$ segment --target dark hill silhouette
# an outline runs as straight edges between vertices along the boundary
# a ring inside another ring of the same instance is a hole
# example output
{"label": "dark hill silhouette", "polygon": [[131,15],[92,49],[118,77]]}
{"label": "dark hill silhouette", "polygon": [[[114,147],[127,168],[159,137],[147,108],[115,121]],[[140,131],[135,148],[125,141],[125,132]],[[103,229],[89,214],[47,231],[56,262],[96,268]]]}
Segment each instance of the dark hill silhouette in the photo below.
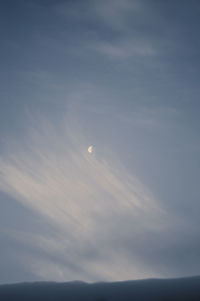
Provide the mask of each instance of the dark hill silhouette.
{"label": "dark hill silhouette", "polygon": [[8,284],[0,285],[0,301],[24,301],[22,300],[30,301],[34,300],[53,301],[53,300],[60,301],[64,300],[67,301],[200,301],[200,276],[195,277],[175,279],[159,279],[139,280],[122,282],[108,283],[98,283],[90,284],[82,282],[70,282],[66,283],[44,282],[26,283],[12,284]]}

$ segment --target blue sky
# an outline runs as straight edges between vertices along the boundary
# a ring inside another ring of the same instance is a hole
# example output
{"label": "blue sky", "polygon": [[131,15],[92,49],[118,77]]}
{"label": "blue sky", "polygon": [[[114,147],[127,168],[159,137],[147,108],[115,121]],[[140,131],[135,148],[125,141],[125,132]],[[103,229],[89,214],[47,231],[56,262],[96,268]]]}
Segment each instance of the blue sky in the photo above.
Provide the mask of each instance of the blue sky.
{"label": "blue sky", "polygon": [[[33,280],[50,280],[65,281],[77,279],[88,281],[137,279],[148,277],[170,277],[196,275],[200,273],[199,200],[200,152],[199,129],[199,57],[200,43],[198,38],[200,5],[198,1],[108,0],[79,1],[7,0],[0,3],[1,60],[0,119],[0,244],[1,248],[0,265],[0,283]],[[87,151],[89,145],[94,145],[94,151],[91,155]]]}

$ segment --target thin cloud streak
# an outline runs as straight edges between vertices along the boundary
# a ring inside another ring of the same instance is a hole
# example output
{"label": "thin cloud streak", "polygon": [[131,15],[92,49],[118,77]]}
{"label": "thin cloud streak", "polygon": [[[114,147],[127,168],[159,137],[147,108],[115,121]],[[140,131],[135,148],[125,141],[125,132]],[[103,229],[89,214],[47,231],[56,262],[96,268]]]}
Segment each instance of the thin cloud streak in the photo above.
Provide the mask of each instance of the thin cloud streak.
{"label": "thin cloud streak", "polygon": [[121,42],[117,44],[108,42],[100,43],[96,46],[96,48],[99,52],[108,56],[113,59],[127,59],[133,57],[144,57],[153,56],[156,54],[156,50],[149,44],[145,43],[141,43],[140,41],[132,41],[134,42],[125,43]]}

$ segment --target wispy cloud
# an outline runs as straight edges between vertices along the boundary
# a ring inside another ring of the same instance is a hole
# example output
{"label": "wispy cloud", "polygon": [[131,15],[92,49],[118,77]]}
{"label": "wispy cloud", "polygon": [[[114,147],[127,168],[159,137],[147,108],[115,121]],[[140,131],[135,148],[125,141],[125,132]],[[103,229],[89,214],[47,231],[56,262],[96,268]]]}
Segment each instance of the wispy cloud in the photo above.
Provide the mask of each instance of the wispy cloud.
{"label": "wispy cloud", "polygon": [[101,53],[104,54],[113,59],[128,59],[132,57],[148,57],[156,54],[156,50],[149,44],[140,41],[124,42],[120,41],[122,42],[115,43],[107,42],[103,42],[96,45],[96,49]]}
{"label": "wispy cloud", "polygon": [[100,1],[96,0],[92,1],[88,0],[83,3],[81,1],[69,3],[68,2],[54,3],[53,5],[56,12],[64,17],[73,18],[73,20],[82,22],[90,20],[90,21],[95,20],[96,22],[105,26],[109,29],[116,31],[121,31],[127,29],[130,20],[135,14],[140,13],[143,8],[143,6],[140,1],[134,0],[135,1],[129,0],[123,0],[125,1],[117,0],[104,0]]}
{"label": "wispy cloud", "polygon": [[86,149],[90,143],[87,136],[75,127],[69,121],[59,126],[53,126],[47,123],[43,122],[29,132],[28,142],[19,146],[8,154],[1,157],[0,162],[0,189],[24,205],[30,207],[55,228],[55,233],[29,234],[19,234],[20,239],[24,240],[35,248],[47,255],[41,266],[39,258],[29,256],[29,261],[32,269],[34,265],[34,272],[45,279],[68,279],[81,278],[86,280],[109,279],[119,279],[139,278],[152,275],[152,271],[144,271],[142,262],[138,259],[137,246],[130,251],[128,246],[130,241],[134,240],[137,236],[147,231],[153,233],[162,231],[166,226],[165,221],[166,213],[159,206],[149,191],[115,159],[112,153],[104,151],[104,156],[97,148],[95,153],[89,154]]}
{"label": "wispy cloud", "polygon": [[[78,5],[77,4],[59,3],[55,6],[55,11],[65,18],[71,18],[84,26],[89,22],[91,25],[90,34],[84,36],[84,39],[78,38],[79,48],[84,47],[85,51],[97,51],[97,55],[101,54],[106,55],[110,58],[115,59],[127,59],[131,57],[146,56],[148,57],[157,54],[157,52],[154,41],[149,38],[142,30],[139,36],[136,33],[136,28],[143,27],[142,19],[147,18],[147,6],[144,2],[133,0],[135,1],[127,0],[123,1],[119,0],[110,0],[104,1],[87,1]],[[78,51],[75,48],[74,51]]]}
{"label": "wispy cloud", "polygon": [[140,11],[141,7],[141,2],[134,0],[135,1],[127,0],[123,1],[119,0],[113,1],[114,0],[110,0],[106,1],[105,0],[101,1],[94,1],[90,3],[92,3],[91,8],[96,14],[102,22],[103,22],[109,27],[115,30],[119,31],[127,29],[130,19],[131,18]]}

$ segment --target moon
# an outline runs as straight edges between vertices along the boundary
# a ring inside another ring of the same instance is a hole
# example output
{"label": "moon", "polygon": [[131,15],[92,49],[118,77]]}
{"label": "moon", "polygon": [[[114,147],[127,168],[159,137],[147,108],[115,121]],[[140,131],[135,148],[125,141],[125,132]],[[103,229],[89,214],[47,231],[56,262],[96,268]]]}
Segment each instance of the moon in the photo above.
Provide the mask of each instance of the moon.
{"label": "moon", "polygon": [[91,144],[88,148],[88,153],[92,153],[93,151],[93,146]]}

